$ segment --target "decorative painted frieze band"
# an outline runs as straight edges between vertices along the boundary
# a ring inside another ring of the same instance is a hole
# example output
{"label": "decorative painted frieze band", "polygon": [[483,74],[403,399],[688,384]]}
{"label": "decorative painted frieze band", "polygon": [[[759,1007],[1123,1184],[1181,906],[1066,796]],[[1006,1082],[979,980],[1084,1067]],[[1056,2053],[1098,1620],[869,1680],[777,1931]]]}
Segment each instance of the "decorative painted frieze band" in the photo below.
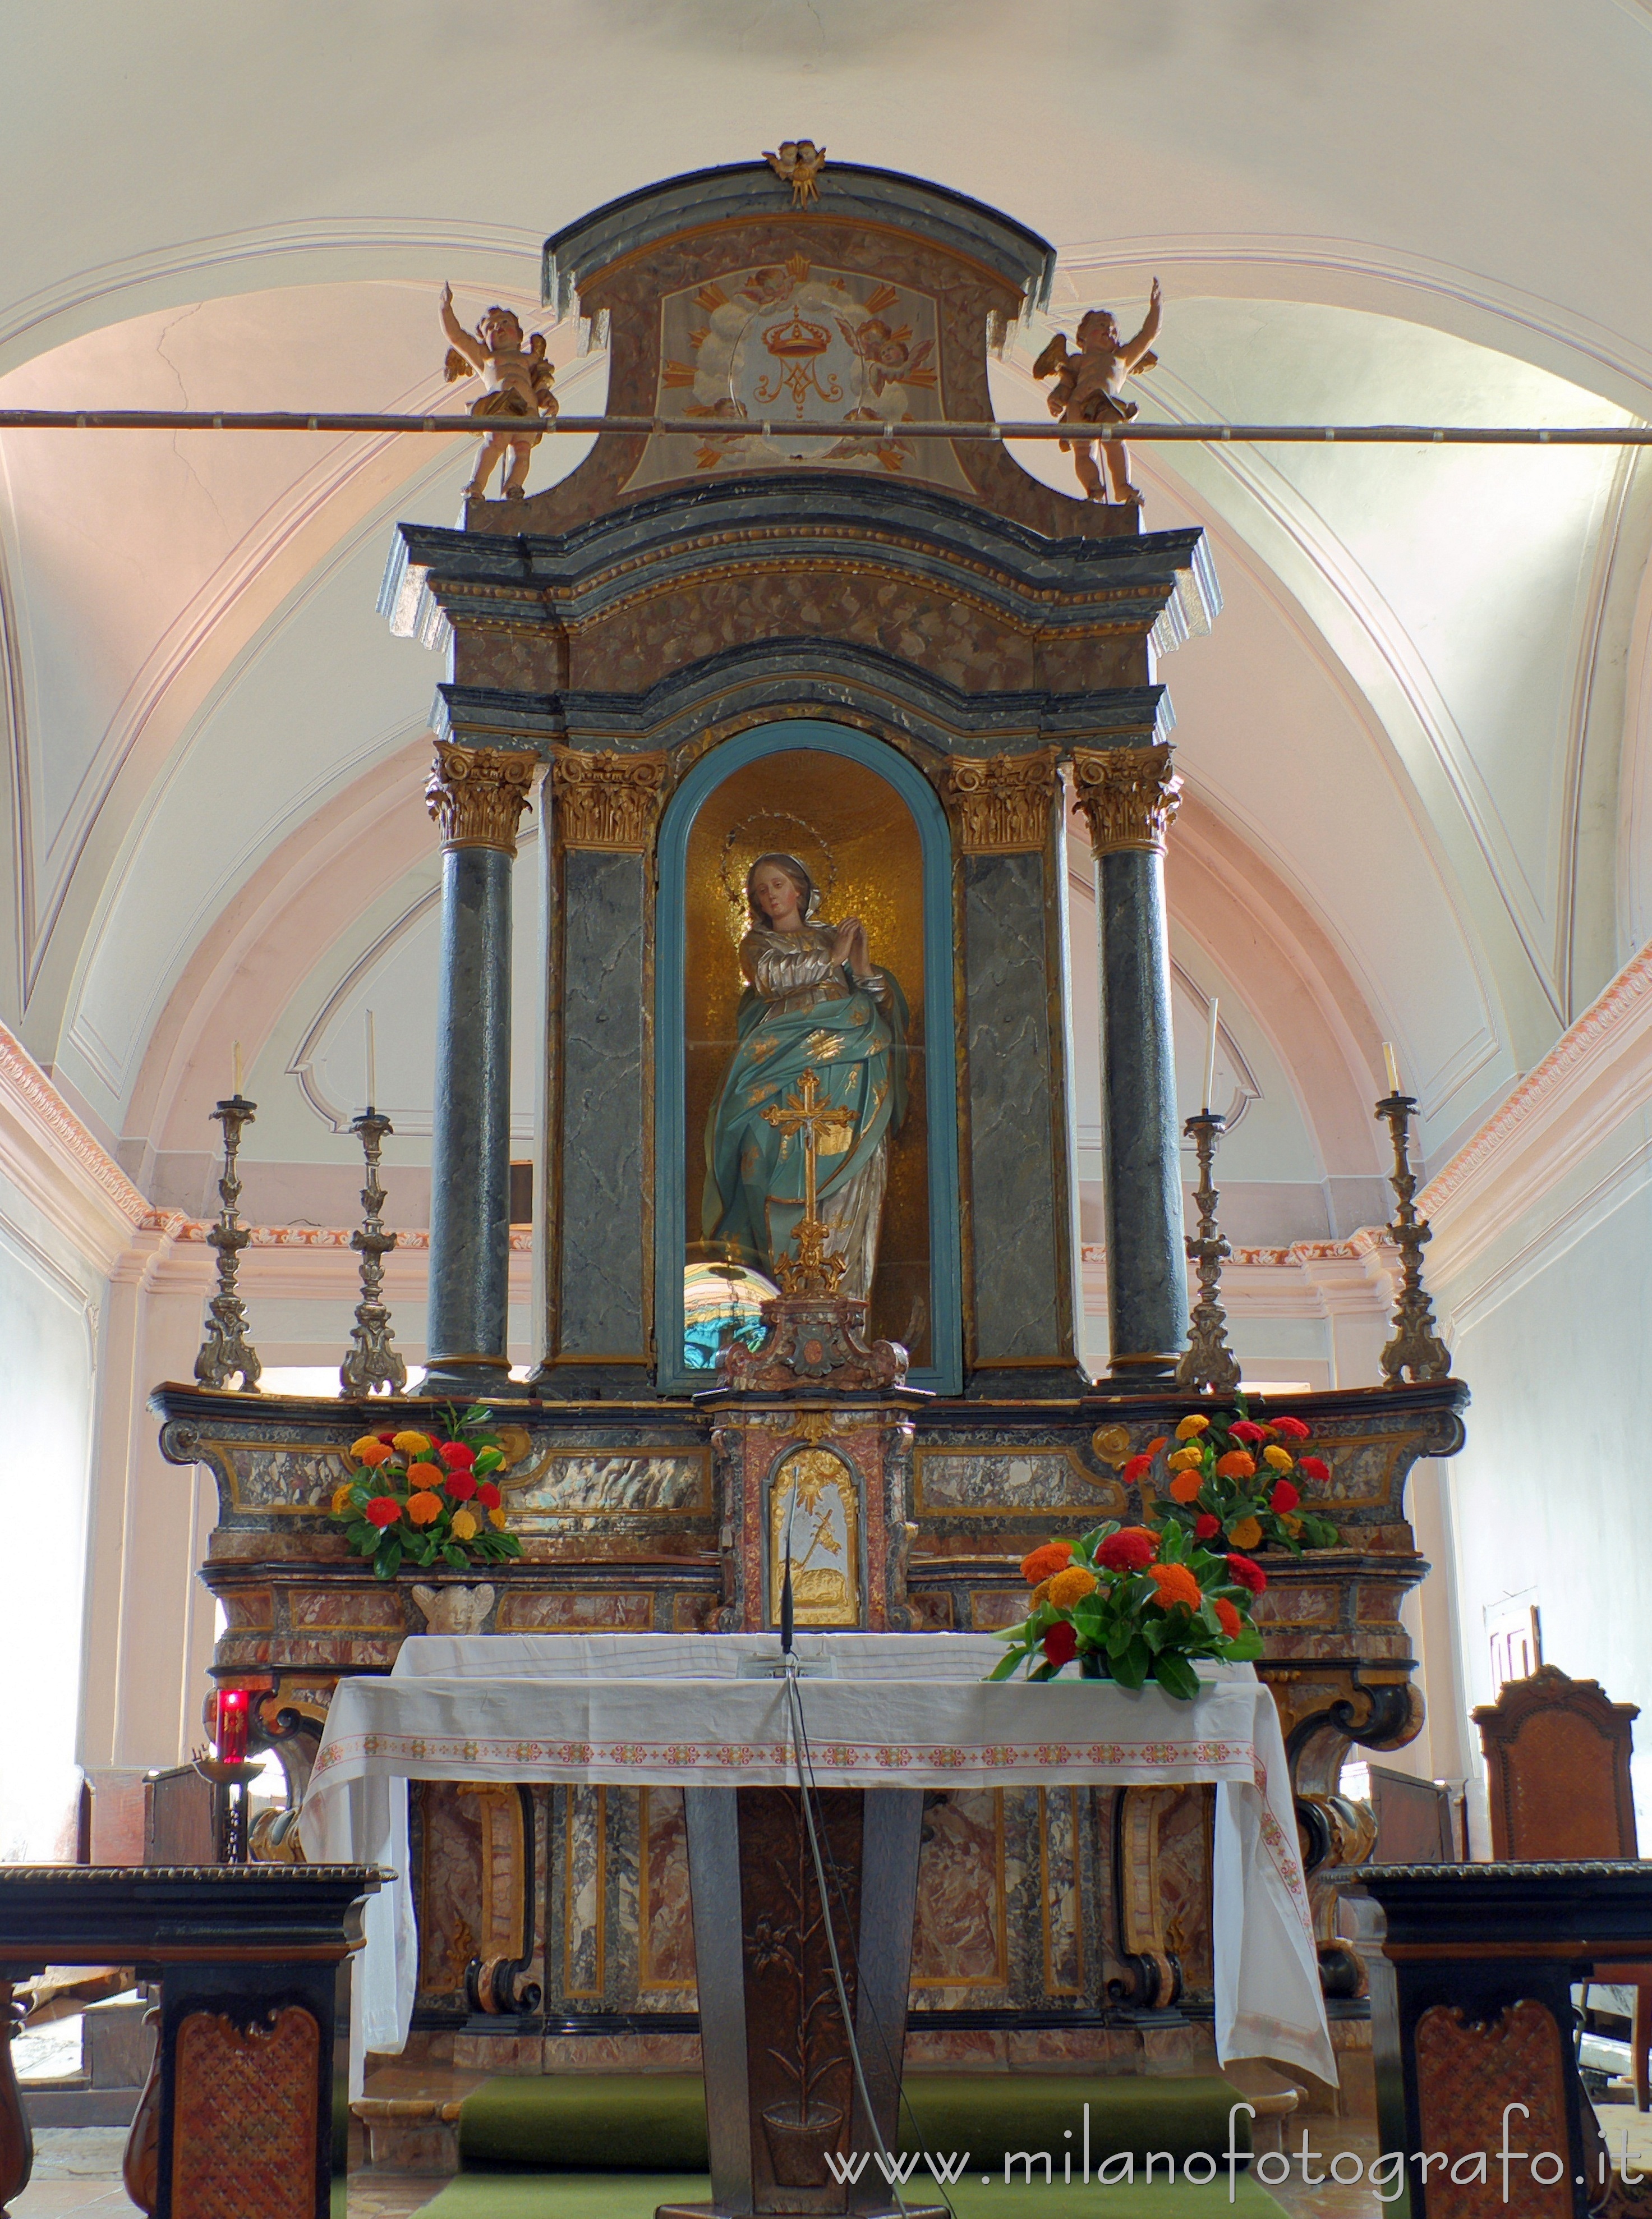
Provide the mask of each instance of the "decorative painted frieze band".
{"label": "decorative painted frieze band", "polygon": [[135,1227],[142,1221],[146,1207],[144,1197],[114,1159],[78,1119],[13,1034],[0,1025],[0,1087],[16,1111],[41,1132],[97,1187],[123,1218]]}
{"label": "decorative painted frieze band", "polygon": [[943,786],[964,854],[994,855],[1041,849],[1049,837],[1058,749],[1053,746],[1026,755],[999,755],[984,760],[949,757]]}
{"label": "decorative painted frieze band", "polygon": [[521,815],[529,805],[538,763],[534,756],[524,751],[473,748],[439,739],[425,793],[428,811],[439,825],[444,848],[479,847],[500,850],[514,858]]}
{"label": "decorative painted frieze band", "polygon": [[1168,830],[1179,805],[1183,780],[1171,768],[1172,749],[1166,744],[1143,747],[1072,750],[1071,757],[1075,803],[1089,824],[1095,856],[1125,851],[1164,852]]}
{"label": "decorative painted frieze band", "polygon": [[663,753],[628,754],[611,749],[591,753],[560,749],[553,758],[554,832],[562,848],[640,852],[646,849],[664,781],[667,759]]}
{"label": "decorative painted frieze band", "polygon": [[[249,1228],[248,1249],[351,1251],[353,1228],[334,1227],[284,1226]],[[185,1218],[177,1213],[152,1211],[146,1214],[143,1229],[163,1233],[182,1245],[205,1244],[210,1228],[208,1221]],[[397,1237],[397,1253],[427,1252],[430,1237],[427,1228],[400,1229]],[[531,1253],[532,1228],[516,1225],[509,1231],[512,1252]]]}
{"label": "decorative painted frieze band", "polygon": [[[1235,1268],[1301,1271],[1323,1265],[1344,1262],[1365,1263],[1374,1257],[1386,1268],[1397,1253],[1383,1228],[1363,1228],[1345,1239],[1303,1240],[1288,1245],[1233,1247],[1227,1261]],[[1084,1243],[1081,1251],[1081,1260],[1087,1266],[1104,1265],[1106,1251],[1102,1243]]]}

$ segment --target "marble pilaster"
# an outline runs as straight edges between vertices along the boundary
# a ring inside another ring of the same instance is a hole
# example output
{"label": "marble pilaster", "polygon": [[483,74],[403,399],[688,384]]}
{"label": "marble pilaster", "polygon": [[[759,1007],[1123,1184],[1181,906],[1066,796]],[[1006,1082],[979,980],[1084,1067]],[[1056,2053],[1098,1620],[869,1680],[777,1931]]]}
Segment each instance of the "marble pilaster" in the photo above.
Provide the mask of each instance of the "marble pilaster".
{"label": "marble pilaster", "polygon": [[544,1357],[533,1383],[542,1395],[605,1397],[650,1392],[648,1289],[651,1255],[646,1214],[650,1187],[647,962],[649,840],[665,767],[661,755],[557,749],[553,761],[548,905],[555,951],[548,984]]}
{"label": "marble pilaster", "polygon": [[1065,1041],[1050,989],[1063,972],[1056,873],[1056,748],[1021,757],[951,761],[947,779],[961,875],[968,1102],[969,1223],[973,1286],[969,1365],[972,1393],[1073,1393],[1082,1387],[1073,1346],[1073,1265],[1065,1126]]}

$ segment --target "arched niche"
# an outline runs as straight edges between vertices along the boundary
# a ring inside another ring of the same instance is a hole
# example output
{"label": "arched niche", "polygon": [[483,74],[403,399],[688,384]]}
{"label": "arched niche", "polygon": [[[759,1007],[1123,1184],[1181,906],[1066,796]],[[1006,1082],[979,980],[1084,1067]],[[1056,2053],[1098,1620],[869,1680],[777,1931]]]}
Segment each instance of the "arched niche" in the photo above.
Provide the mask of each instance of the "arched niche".
{"label": "arched niche", "polygon": [[899,750],[864,732],[829,722],[791,718],[755,727],[717,746],[692,768],[668,802],[660,827],[655,929],[655,1334],[659,1393],[691,1394],[714,1383],[684,1360],[684,1271],[708,1255],[700,1219],[707,1112],[733,1046],[742,912],[733,909],[748,850],[818,845],[830,858],[825,913],[865,917],[875,962],[896,973],[910,1008],[910,1086],[907,1118],[891,1142],[889,1185],[870,1315],[874,1332],[907,1341],[913,1356],[911,1383],[945,1394],[961,1389],[962,1338],[951,840],[945,813],[931,784]]}

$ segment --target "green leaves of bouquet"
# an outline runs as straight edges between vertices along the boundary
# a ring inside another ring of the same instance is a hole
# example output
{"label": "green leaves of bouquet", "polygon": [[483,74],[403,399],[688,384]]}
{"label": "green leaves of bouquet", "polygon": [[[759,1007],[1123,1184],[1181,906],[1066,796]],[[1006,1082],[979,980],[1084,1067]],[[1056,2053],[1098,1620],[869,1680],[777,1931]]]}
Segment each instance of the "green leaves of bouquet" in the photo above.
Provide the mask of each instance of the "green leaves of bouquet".
{"label": "green leaves of bouquet", "polygon": [[509,1462],[485,1406],[474,1404],[461,1415],[450,1408],[446,1427],[423,1433],[411,1428],[362,1436],[346,1451],[351,1475],[332,1498],[331,1514],[343,1523],[346,1542],[362,1556],[372,1557],[377,1577],[393,1578],[406,1563],[425,1570],[440,1563],[462,1570],[476,1563],[519,1557],[522,1544],[509,1530],[496,1474]]}
{"label": "green leaves of bouquet", "polygon": [[998,1636],[1011,1646],[988,1679],[1003,1680],[1036,1656],[1026,1676],[1034,1681],[1053,1678],[1077,1657],[1084,1676],[1111,1678],[1123,1687],[1139,1690],[1150,1677],[1173,1696],[1189,1700],[1200,1688],[1195,1659],[1249,1662],[1262,1655],[1262,1638],[1249,1616],[1251,1599],[1267,1586],[1262,1569],[1239,1553],[1213,1554],[1174,1524],[1159,1532],[1108,1521],[1074,1542],[1058,1540],[1044,1544],[1022,1560],[1022,1571],[1034,1589],[1028,1618]]}

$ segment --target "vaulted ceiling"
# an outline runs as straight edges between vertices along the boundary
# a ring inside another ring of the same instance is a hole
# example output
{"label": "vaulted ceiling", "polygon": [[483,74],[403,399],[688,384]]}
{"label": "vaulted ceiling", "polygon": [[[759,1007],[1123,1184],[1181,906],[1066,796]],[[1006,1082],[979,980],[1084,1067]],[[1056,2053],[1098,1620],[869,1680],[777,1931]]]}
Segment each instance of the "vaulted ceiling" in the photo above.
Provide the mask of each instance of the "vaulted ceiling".
{"label": "vaulted ceiling", "polygon": [[[0,177],[13,218],[0,258],[0,406],[426,409],[441,392],[435,287],[534,311],[543,235],[618,193],[810,131],[833,155],[922,174],[1005,208],[1058,245],[1057,322],[1100,301],[1136,311],[1157,272],[1167,314],[1144,411],[1182,420],[1611,424],[1652,416],[1652,270],[1643,239],[1652,13],[1629,0],[1574,0],[1562,22],[1537,0],[1393,0],[1378,10],[1290,0],[1052,0],[1031,13],[999,0],[383,0],[236,11],[169,0],[140,12],[104,5],[73,40],[47,10],[7,28]],[[1258,1183],[1356,1182],[1379,1171],[1367,1106],[1388,1036],[1423,1099],[1432,1159],[1475,1125],[1652,930],[1652,476],[1620,451],[1173,446],[1137,451],[1150,528],[1201,521],[1212,533],[1226,612],[1166,665],[1189,796],[1171,873],[1181,1016],[1222,995],[1229,1077],[1255,1108],[1233,1141],[1235,1172]],[[374,1004],[403,1162],[418,1164],[428,1113],[432,844],[419,800],[436,661],[373,612],[393,519],[453,521],[469,456],[455,444],[354,437],[37,432],[0,438],[0,714],[16,886],[0,947],[0,1013],[161,1199],[191,1201],[233,1037],[245,1041],[262,1110],[254,1153],[316,1172],[288,1214],[344,1214],[355,1179],[334,1128],[351,1106],[361,1007]],[[994,371],[1001,415],[1040,414],[1039,326]],[[599,407],[607,366],[551,333],[564,407]],[[581,458],[570,439],[539,450],[533,484]],[[531,1022],[533,918],[523,902],[523,1023]],[[1024,465],[1064,486],[1067,461],[1046,445]]]}

